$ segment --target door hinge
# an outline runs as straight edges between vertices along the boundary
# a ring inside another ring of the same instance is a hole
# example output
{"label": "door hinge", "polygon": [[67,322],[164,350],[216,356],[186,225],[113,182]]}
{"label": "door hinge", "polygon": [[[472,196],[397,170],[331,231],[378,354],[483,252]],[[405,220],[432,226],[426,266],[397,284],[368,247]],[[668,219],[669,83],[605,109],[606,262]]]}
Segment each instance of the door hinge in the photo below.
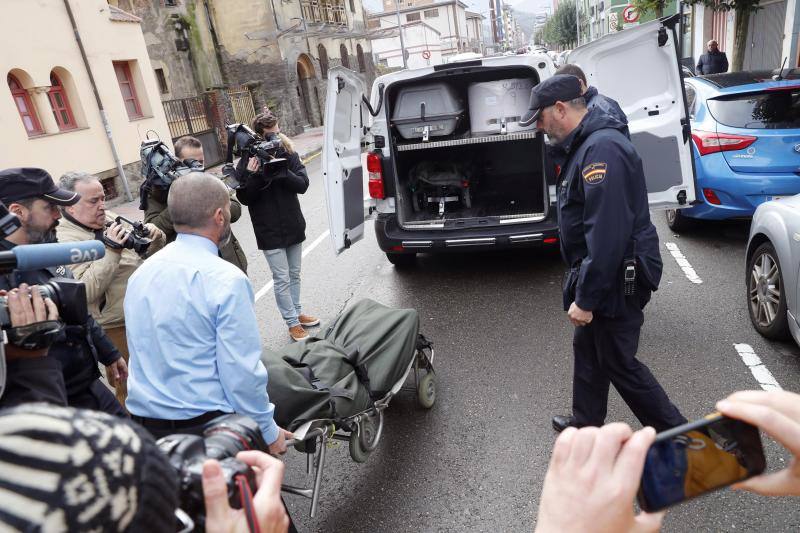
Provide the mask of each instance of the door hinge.
{"label": "door hinge", "polygon": [[677,196],[677,200],[680,205],[685,205],[687,200],[687,194],[685,190],[682,190],[678,192]]}
{"label": "door hinge", "polygon": [[346,235],[345,234],[344,241],[344,245],[345,249],[349,249],[351,247],[352,243],[348,236]]}
{"label": "door hinge", "polygon": [[665,29],[663,26],[659,28],[658,35],[658,43],[659,47],[662,47],[667,43],[668,39],[666,28]]}
{"label": "door hinge", "polygon": [[345,86],[345,83],[342,77],[337,77],[337,94],[340,93]]}

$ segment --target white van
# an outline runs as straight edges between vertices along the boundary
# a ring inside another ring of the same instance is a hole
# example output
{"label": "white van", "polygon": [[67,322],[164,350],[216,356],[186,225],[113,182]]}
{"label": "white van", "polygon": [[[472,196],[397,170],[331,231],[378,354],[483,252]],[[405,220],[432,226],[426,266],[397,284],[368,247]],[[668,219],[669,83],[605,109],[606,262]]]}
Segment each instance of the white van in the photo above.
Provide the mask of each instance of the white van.
{"label": "white van", "polygon": [[[323,166],[331,236],[337,255],[364,236],[366,188],[370,212],[376,212],[375,229],[379,246],[396,266],[410,266],[417,254],[558,244],[555,171],[545,154],[545,136],[534,130],[519,128],[515,121],[522,97],[526,109],[531,87],[554,74],[552,63],[543,53],[489,58],[390,73],[375,80],[368,99],[360,75],[341,67],[330,69],[323,153]],[[628,116],[631,135],[644,164],[650,203],[655,208],[683,207],[696,200],[687,108],[676,48],[678,15],[603,37],[570,53],[569,61],[582,67],[591,85],[618,101]]]}

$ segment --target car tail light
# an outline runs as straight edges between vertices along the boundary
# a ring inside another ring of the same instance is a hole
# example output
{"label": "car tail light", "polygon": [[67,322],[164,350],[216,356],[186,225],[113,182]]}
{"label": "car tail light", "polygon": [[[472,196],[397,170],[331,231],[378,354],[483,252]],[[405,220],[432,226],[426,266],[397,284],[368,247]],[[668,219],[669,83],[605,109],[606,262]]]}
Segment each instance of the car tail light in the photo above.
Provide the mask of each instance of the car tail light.
{"label": "car tail light", "polygon": [[385,194],[382,172],[382,164],[381,157],[375,153],[369,153],[366,160],[368,175],[368,186],[370,197],[374,199],[385,199]]}
{"label": "car tail light", "polygon": [[756,141],[757,137],[712,132],[697,130],[692,130],[692,137],[701,156],[717,152],[741,150],[748,147]]}
{"label": "car tail light", "polygon": [[721,205],[721,201],[713,190],[709,188],[704,188],[703,193],[705,198],[710,204],[717,205]]}
{"label": "car tail light", "polygon": [[546,244],[554,244],[558,242],[558,239],[555,237],[548,237],[550,238],[546,238],[542,241]]}
{"label": "car tail light", "polygon": [[390,246],[390,251],[395,252],[400,252],[404,251],[404,247],[401,245]]}

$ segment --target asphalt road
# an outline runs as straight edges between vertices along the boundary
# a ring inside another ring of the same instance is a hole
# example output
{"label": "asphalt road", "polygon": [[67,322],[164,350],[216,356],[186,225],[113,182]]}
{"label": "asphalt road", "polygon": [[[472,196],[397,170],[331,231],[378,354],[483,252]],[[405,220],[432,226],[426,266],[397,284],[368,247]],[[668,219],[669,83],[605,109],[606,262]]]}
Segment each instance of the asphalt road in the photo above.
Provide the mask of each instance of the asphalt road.
{"label": "asphalt road", "polygon": [[[438,402],[429,412],[419,408],[413,395],[397,397],[387,411],[385,431],[379,447],[364,465],[352,462],[345,443],[329,452],[317,518],[308,517],[308,501],[288,494],[285,498],[300,531],[372,532],[383,531],[531,531],[534,526],[538,500],[555,436],[549,421],[553,414],[568,413],[571,403],[571,327],[561,309],[560,281],[563,269],[558,254],[540,251],[420,256],[416,269],[398,273],[378,249],[370,222],[365,240],[336,258],[328,238],[307,252],[303,267],[303,299],[305,311],[330,320],[350,301],[368,297],[392,306],[418,309],[423,333],[435,342]],[[800,350],[794,344],[769,342],[759,336],[749,323],[744,292],[744,252],[748,223],[710,224],[679,237],[670,233],[660,212],[653,215],[661,239],[665,270],[661,287],[647,308],[639,353],[687,418],[696,419],[712,411],[715,401],[736,390],[760,387],[733,345],[750,344],[784,389],[800,390]],[[721,491],[670,510],[663,531],[797,531],[800,523],[797,501]],[[308,224],[307,247],[328,229],[319,158],[308,164],[312,185],[301,201]],[[274,349],[290,342],[270,290],[256,304],[265,345]],[[256,292],[270,282],[269,268],[258,250],[246,214],[233,228],[248,255],[250,275]],[[305,473],[305,455],[292,451],[286,457],[288,483],[311,484]],[[611,394],[608,421],[625,421],[638,428],[638,422],[615,392]],[[766,438],[768,469],[783,468],[791,455]],[[667,242],[675,243],[703,283],[692,283],[665,246]]]}

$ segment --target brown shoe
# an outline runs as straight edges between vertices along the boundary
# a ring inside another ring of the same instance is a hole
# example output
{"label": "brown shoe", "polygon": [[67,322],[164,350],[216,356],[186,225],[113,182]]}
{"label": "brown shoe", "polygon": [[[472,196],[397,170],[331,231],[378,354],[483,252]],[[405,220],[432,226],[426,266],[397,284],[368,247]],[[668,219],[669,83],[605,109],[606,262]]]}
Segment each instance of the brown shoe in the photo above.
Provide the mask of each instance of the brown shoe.
{"label": "brown shoe", "polygon": [[307,332],[304,329],[302,325],[296,325],[288,329],[290,337],[295,341],[299,342],[308,338],[309,336]]}
{"label": "brown shoe", "polygon": [[298,317],[301,325],[305,327],[309,327],[316,326],[320,324],[320,320],[317,318],[309,315],[301,314]]}

